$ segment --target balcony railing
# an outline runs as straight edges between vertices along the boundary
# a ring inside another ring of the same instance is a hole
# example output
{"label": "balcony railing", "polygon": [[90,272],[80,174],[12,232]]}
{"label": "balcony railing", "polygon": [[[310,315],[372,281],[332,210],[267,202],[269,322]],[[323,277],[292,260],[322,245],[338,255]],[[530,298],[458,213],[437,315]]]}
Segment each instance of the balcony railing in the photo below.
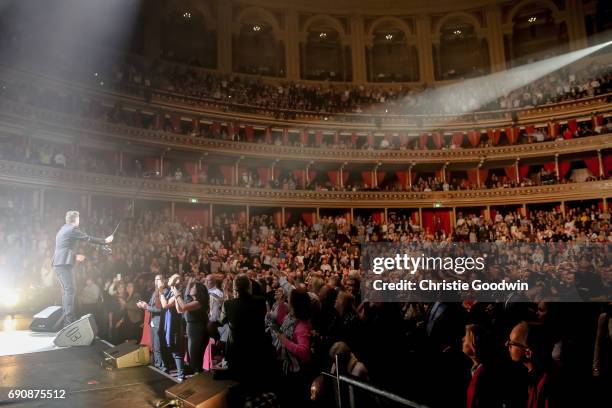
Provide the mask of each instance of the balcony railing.
{"label": "balcony railing", "polygon": [[399,208],[480,206],[552,202],[608,198],[612,196],[612,180],[515,188],[454,191],[442,192],[374,192],[285,190],[203,185],[97,174],[4,160],[0,160],[0,183],[33,188],[59,190],[122,197],[131,197],[140,189],[140,198],[180,202],[189,202],[189,198],[196,198],[201,203],[211,203],[237,205],[337,208]]}
{"label": "balcony railing", "polygon": [[43,128],[46,133],[55,133],[60,138],[70,137],[68,141],[72,142],[76,135],[80,138],[84,135],[104,141],[113,140],[122,144],[128,142],[177,150],[215,153],[227,156],[243,156],[253,158],[279,158],[285,160],[298,161],[333,162],[348,161],[352,163],[371,163],[380,162],[384,164],[410,163],[477,163],[484,159],[488,162],[541,157],[600,150],[612,147],[612,134],[546,142],[495,147],[439,150],[380,150],[330,149],[282,146],[196,137],[161,131],[143,129],[91,119],[87,119],[0,99],[0,120],[10,127],[16,125],[27,128]]}

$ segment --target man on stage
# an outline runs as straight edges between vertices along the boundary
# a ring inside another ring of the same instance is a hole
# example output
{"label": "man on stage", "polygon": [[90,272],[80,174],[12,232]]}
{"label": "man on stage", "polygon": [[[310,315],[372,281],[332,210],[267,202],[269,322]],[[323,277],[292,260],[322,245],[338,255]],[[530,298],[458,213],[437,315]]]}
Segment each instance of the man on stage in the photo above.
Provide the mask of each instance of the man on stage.
{"label": "man on stage", "polygon": [[80,254],[76,254],[76,246],[78,241],[83,241],[101,245],[108,244],[113,241],[113,234],[104,239],[92,237],[86,234],[79,229],[79,212],[71,210],[67,212],[65,218],[66,224],[62,226],[56,236],[56,245],[53,257],[52,264],[54,270],[57,275],[63,289],[62,303],[64,314],[64,327],[75,321],[74,309],[75,297],[75,281],[73,273],[73,269],[75,262],[81,262],[85,260],[85,256]]}

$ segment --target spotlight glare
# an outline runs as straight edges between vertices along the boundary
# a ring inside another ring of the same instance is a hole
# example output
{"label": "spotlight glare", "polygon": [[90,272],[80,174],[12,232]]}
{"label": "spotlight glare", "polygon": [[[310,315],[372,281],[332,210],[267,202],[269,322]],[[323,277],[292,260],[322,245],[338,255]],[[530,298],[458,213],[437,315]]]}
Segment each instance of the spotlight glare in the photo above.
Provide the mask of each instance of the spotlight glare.
{"label": "spotlight glare", "polygon": [[323,39],[327,37],[327,33],[323,32],[322,31],[319,35],[319,37]]}
{"label": "spotlight glare", "polygon": [[261,26],[257,25],[255,25],[252,27],[253,31],[257,32],[261,30]]}
{"label": "spotlight glare", "polygon": [[535,17],[530,17],[528,20],[529,23],[533,23],[536,22],[537,18],[538,17],[533,16]]}
{"label": "spotlight glare", "polygon": [[393,34],[387,34],[385,37],[386,39],[390,41],[391,40],[393,39]]}
{"label": "spotlight glare", "polygon": [[183,13],[182,17],[187,20],[191,19],[191,13],[188,11],[187,11]]}
{"label": "spotlight glare", "polygon": [[457,29],[453,31],[453,34],[457,36],[461,35],[462,34],[462,30],[458,29]]}

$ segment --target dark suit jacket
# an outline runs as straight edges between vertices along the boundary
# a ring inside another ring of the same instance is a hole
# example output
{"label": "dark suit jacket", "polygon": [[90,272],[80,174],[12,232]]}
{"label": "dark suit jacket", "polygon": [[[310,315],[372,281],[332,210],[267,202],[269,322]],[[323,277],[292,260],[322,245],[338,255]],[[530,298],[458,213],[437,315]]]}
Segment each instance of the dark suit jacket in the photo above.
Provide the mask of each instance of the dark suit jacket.
{"label": "dark suit jacket", "polygon": [[68,265],[75,265],[76,253],[75,251],[78,241],[83,241],[101,245],[105,244],[104,238],[98,238],[87,235],[78,228],[71,224],[66,224],[61,227],[56,236],[56,245],[52,263],[53,266]]}
{"label": "dark suit jacket", "polygon": [[253,381],[262,375],[265,365],[274,360],[274,356],[268,354],[271,343],[265,332],[265,321],[266,309],[265,300],[248,295],[239,298],[225,301],[223,306],[224,314],[223,323],[229,323],[230,329],[230,336],[228,342],[227,359],[231,370],[243,380]]}

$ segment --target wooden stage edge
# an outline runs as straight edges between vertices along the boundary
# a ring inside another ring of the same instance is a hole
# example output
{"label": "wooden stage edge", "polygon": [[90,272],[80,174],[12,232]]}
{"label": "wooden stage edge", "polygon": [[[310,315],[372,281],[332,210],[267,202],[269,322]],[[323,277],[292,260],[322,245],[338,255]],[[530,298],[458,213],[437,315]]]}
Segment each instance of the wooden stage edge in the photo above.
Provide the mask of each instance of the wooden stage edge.
{"label": "wooden stage edge", "polygon": [[[142,407],[154,407],[157,402],[165,398],[164,391],[177,383],[171,377],[150,366],[143,366],[110,371],[101,365],[103,359],[102,352],[113,345],[97,338],[91,346],[65,348],[24,354],[0,356],[0,406],[21,407],[123,407],[135,408]],[[64,398],[45,399],[41,398],[29,400],[9,398],[10,390],[50,390],[53,396],[64,396]]]}

